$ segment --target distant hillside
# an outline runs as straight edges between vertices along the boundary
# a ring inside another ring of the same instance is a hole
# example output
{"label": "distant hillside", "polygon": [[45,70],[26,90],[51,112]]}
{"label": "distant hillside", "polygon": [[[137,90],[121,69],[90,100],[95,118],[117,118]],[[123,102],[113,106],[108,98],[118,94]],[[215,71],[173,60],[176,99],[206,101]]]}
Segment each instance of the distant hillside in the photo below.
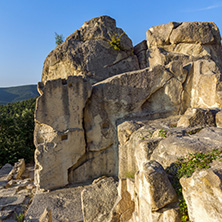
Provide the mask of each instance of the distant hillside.
{"label": "distant hillside", "polygon": [[23,85],[25,86],[10,87],[4,88],[0,88],[0,104],[4,104],[4,105],[8,103],[12,103],[20,101],[39,96],[39,94],[37,90],[37,85]]}

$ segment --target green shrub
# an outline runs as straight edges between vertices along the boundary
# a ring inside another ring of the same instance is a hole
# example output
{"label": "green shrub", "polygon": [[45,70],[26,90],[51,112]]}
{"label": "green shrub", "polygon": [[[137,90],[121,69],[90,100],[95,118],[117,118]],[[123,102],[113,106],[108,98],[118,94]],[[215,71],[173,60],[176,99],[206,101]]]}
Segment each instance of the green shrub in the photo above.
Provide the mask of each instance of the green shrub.
{"label": "green shrub", "polygon": [[120,51],[123,50],[123,49],[120,44],[120,40],[123,34],[126,34],[123,32],[122,34],[118,36],[118,34],[113,34],[112,38],[111,36],[111,41],[109,41],[110,45],[116,50]]}
{"label": "green shrub", "polygon": [[17,222],[23,222],[24,221],[24,217],[25,217],[24,213],[20,213],[17,215],[16,213],[16,218]]}
{"label": "green shrub", "polygon": [[128,172],[125,172],[125,177],[128,178],[134,179],[135,177],[135,172],[130,171],[126,171]]}
{"label": "green shrub", "polygon": [[63,36],[61,33],[60,35],[55,32],[55,41],[57,45],[57,46],[62,44],[64,40],[63,41]]}
{"label": "green shrub", "polygon": [[33,160],[34,152],[35,148],[33,142],[34,120],[34,114],[36,97],[22,102],[10,103],[6,105],[0,105],[0,167],[7,163],[13,164],[18,161],[19,158],[24,158],[27,163]]}
{"label": "green shrub", "polygon": [[165,138],[167,135],[167,131],[162,129],[161,129],[158,134],[159,137]]}

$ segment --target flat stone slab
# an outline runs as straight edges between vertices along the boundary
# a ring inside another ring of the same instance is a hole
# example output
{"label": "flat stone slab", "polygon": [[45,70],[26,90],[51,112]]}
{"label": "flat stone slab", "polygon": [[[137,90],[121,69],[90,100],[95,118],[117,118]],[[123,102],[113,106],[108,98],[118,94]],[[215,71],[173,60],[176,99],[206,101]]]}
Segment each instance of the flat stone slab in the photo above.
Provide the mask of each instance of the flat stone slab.
{"label": "flat stone slab", "polygon": [[25,197],[26,196],[20,195],[16,195],[12,196],[5,196],[0,197],[0,208],[3,207],[10,206],[14,206],[19,205],[24,203]]}
{"label": "flat stone slab", "polygon": [[10,164],[5,164],[0,170],[0,181],[1,179],[1,178],[8,175],[12,169],[14,167]]}
{"label": "flat stone slab", "polygon": [[55,222],[71,222],[69,221],[76,222],[83,222],[83,218],[81,206],[81,191],[86,187],[82,186],[77,186],[79,187],[73,187],[56,190],[53,191],[36,194],[31,205],[30,206],[26,214],[25,221],[28,222],[28,221],[37,222],[39,218],[46,208],[50,210],[51,210],[52,216],[52,221]]}
{"label": "flat stone slab", "polygon": [[8,182],[6,178],[7,178],[8,174],[9,174],[13,167],[11,164],[5,164],[0,170],[0,189],[2,189],[7,183]]}

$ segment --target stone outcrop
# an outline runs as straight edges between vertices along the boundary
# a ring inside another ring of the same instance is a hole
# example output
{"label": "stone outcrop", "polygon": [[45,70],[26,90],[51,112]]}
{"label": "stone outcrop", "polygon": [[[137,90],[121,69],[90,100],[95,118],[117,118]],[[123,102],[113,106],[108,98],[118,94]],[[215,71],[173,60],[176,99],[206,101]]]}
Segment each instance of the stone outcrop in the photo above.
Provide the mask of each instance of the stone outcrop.
{"label": "stone outcrop", "polygon": [[36,166],[35,173],[35,184],[45,189],[50,189],[64,186],[68,184],[68,170],[84,156],[86,150],[84,130],[83,127],[83,111],[85,104],[91,93],[91,84],[85,81],[82,77],[70,76],[66,81],[61,79],[49,81],[43,86],[39,86],[42,92],[41,96],[37,99],[37,107],[35,115],[36,122],[35,129],[35,144],[36,148],[35,157]]}
{"label": "stone outcrop", "polygon": [[[138,210],[138,221],[164,221],[164,218],[171,218],[171,222],[178,221],[179,217],[179,210],[176,206],[177,196],[176,198],[176,193],[174,189],[169,181],[165,172],[161,165],[155,161],[149,161],[143,164],[143,169],[139,171],[136,175],[135,180],[135,184],[137,192],[138,204],[137,208]],[[166,213],[169,216],[165,216]],[[171,213],[168,212],[171,211]]]}
{"label": "stone outcrop", "polygon": [[[49,80],[61,78],[66,78],[71,75],[80,75],[86,77],[92,84],[117,74],[125,72],[139,69],[139,66],[137,58],[133,53],[133,47],[131,41],[122,29],[116,27],[116,23],[115,20],[107,16],[100,16],[84,23],[82,27],[66,38],[68,39],[64,42],[49,54],[44,63],[42,77],[42,81],[45,82]],[[115,50],[111,45],[112,38],[116,39],[116,38],[120,37],[120,42],[121,50]]]}
{"label": "stone outcrop", "polygon": [[110,178],[100,178],[94,181],[92,185],[87,187],[82,191],[81,196],[82,203],[83,217],[85,222],[103,222],[110,221],[109,218],[111,217],[111,213],[115,202],[118,196],[117,185],[118,184],[113,178],[109,177]]}
{"label": "stone outcrop", "polygon": [[221,60],[217,57],[221,50],[220,43],[221,39],[219,31],[217,26],[212,22],[187,22],[181,23],[171,22],[165,25],[160,25],[152,27],[148,30],[146,34],[147,38],[147,42],[148,48],[157,47],[162,48],[167,51],[171,51],[183,54],[195,56],[207,56],[211,57],[217,61]]}
{"label": "stone outcrop", "polygon": [[[59,200],[62,204],[67,201],[72,205],[69,197],[58,199],[59,194],[55,191],[36,195],[27,213],[27,218],[38,219],[43,212],[47,208],[52,210],[52,219],[79,221],[84,217],[84,221],[128,221],[179,222],[181,217],[176,193],[171,183],[171,178],[164,170],[174,165],[179,158],[186,158],[189,153],[210,152],[215,149],[221,150],[222,131],[221,127],[222,85],[221,76],[222,64],[221,57],[222,53],[220,32],[213,22],[170,23],[150,28],[147,32],[147,40],[133,47],[131,41],[123,31],[116,27],[115,20],[105,15],[85,22],[83,26],[72,34],[59,46],[49,54],[45,61],[43,69],[42,82],[38,84],[38,89],[41,95],[37,102],[35,118],[35,143],[36,147],[35,158],[35,183],[38,189],[46,189],[50,190],[68,185],[92,181],[96,178],[103,176],[110,176],[98,180],[93,184],[78,191],[78,197],[73,194],[80,203],[80,191],[82,191],[81,200],[83,215],[79,213],[77,218],[67,217],[54,207]],[[205,194],[201,206],[205,207],[204,202],[208,199],[212,200],[211,208],[218,209],[216,194],[220,192],[220,176],[212,164],[210,169],[197,172],[190,178],[181,179],[184,196],[188,205],[188,209],[191,220],[199,221],[200,208],[193,206],[198,202],[195,192],[203,193],[206,186],[197,184],[202,180],[216,180],[215,184],[209,183],[210,187]],[[38,202],[42,202],[41,209],[34,212]],[[203,214],[210,218],[210,210],[206,209]],[[191,186],[194,182],[198,185],[198,192]],[[119,185],[110,177],[119,177]],[[220,221],[220,216],[215,213],[215,221]],[[61,194],[66,189],[60,189]],[[52,202],[48,201],[51,197]],[[78,204],[78,213],[80,208]]]}
{"label": "stone outcrop", "polygon": [[[178,116],[161,119],[145,121],[131,121],[122,123],[118,127],[118,137],[120,142],[119,149],[119,175],[120,181],[126,181],[132,178],[125,187],[128,191],[129,198],[122,199],[116,204],[127,206],[126,201],[130,206],[134,205],[134,211],[130,213],[130,219],[127,221],[181,221],[179,209],[176,203],[175,192],[167,178],[162,166],[166,169],[176,162],[181,158],[186,158],[189,154],[198,152],[209,153],[216,149],[221,150],[221,146],[222,132],[221,128],[215,127],[215,118],[213,123],[214,127],[209,127],[203,128],[202,122],[203,116],[198,114],[193,121],[194,127],[187,128],[183,127],[176,127],[182,117]],[[196,176],[196,172],[191,178],[185,178],[180,180],[183,187],[183,192],[188,205],[188,209],[194,216],[190,216],[191,221],[201,221],[197,214],[201,215],[201,209],[208,212],[205,221],[210,221],[210,209],[214,207],[213,203],[215,203],[215,210],[220,206],[220,202],[216,201],[216,191],[212,194],[213,187],[209,187],[209,195],[214,195],[201,200],[203,204],[198,208],[194,208],[198,203],[197,198],[201,199],[201,194],[197,193],[192,177]],[[218,162],[212,165],[210,169],[205,171],[213,171],[215,176],[220,177],[221,166]],[[157,208],[159,200],[162,204],[161,198],[164,198],[165,194],[169,203],[164,207],[159,203],[161,207]],[[200,171],[196,179],[197,183],[202,184],[202,180],[207,185],[210,178],[205,182],[205,174],[203,180],[198,177],[203,175]],[[212,200],[212,206],[207,207],[208,203],[207,198]],[[203,186],[199,192],[205,192],[205,185],[200,185]],[[220,221],[220,216],[215,215],[215,221]],[[201,109],[196,111],[202,113],[204,111]],[[122,196],[121,190],[119,191],[120,198]],[[214,114],[218,110],[211,110]],[[167,193],[170,189],[171,194]],[[218,188],[220,183],[218,182]],[[130,207],[128,207],[129,213]]]}
{"label": "stone outcrop", "polygon": [[211,126],[215,126],[215,115],[217,111],[215,110],[206,109],[188,108],[184,114],[179,120],[177,124],[178,128],[179,126],[184,127],[196,127],[194,126],[202,127]]}
{"label": "stone outcrop", "polygon": [[7,180],[16,179],[14,180],[19,179],[20,179],[25,170],[25,163],[24,159],[18,159],[20,160],[16,163],[15,163],[13,168],[10,172],[7,177]]}
{"label": "stone outcrop", "polygon": [[[26,213],[25,220],[25,222],[35,222],[40,220],[44,215],[45,209],[46,209],[51,212],[51,216],[49,215],[48,214],[48,218],[52,218],[52,222],[67,221],[71,221],[76,222],[83,221],[83,217],[81,207],[81,193],[84,188],[83,186],[80,186],[76,187],[68,187],[48,192],[40,192],[36,193],[30,206]],[[45,215],[46,217],[47,219],[47,215]],[[49,221],[46,222],[50,222],[50,219]]]}
{"label": "stone outcrop", "polygon": [[180,182],[183,188],[183,194],[187,204],[188,208],[189,216],[191,221],[204,221],[202,222],[213,221],[218,222],[222,220],[222,214],[221,209],[222,201],[221,196],[222,198],[222,189],[221,185],[222,179],[221,169],[222,165],[220,161],[214,162],[213,166],[209,169],[198,171],[194,173],[191,177],[187,178],[181,178]]}
{"label": "stone outcrop", "polygon": [[183,83],[184,87],[184,91],[183,96],[186,101],[187,107],[200,107],[204,108],[217,107],[221,107],[221,71],[222,63],[220,59],[222,52],[220,40],[221,38],[218,29],[214,23],[201,22],[181,23],[172,23],[172,22],[165,25],[161,25],[150,28],[147,32],[147,42],[148,48],[146,56],[147,60],[147,66],[155,66],[159,64],[166,66],[181,79],[181,70],[183,74],[188,67],[188,63],[192,67],[186,76]]}

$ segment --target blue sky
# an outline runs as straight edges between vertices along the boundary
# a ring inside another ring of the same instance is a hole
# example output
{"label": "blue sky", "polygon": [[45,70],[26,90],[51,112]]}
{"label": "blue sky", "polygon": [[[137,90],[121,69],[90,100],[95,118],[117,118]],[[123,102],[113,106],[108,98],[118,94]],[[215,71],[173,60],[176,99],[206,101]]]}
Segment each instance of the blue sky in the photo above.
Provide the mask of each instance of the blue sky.
{"label": "blue sky", "polygon": [[72,33],[77,29],[86,21],[94,17],[104,15],[108,15],[116,19],[118,27],[122,28],[132,40],[135,45],[146,38],[146,30],[153,26],[167,23],[171,21],[181,22],[190,21],[214,21],[222,31],[222,0],[188,0],[184,1],[174,0],[170,1],[138,0],[113,0],[109,1],[101,0],[59,0],[0,0],[0,87],[4,87],[31,84],[35,84],[41,80],[42,69],[44,60],[51,50],[55,49],[55,32],[66,37]]}

